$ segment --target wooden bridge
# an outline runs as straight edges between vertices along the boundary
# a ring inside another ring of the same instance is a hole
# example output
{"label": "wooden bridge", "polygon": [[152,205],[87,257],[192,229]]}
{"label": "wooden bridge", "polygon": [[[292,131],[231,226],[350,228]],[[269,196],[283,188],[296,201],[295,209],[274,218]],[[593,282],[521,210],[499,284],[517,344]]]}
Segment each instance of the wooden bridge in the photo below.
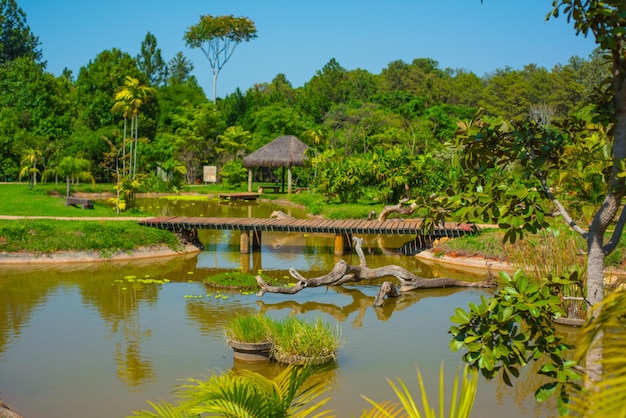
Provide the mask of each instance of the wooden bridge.
{"label": "wooden bridge", "polygon": [[473,232],[474,228],[471,224],[448,223],[428,231],[422,231],[422,220],[399,220],[395,219],[383,221],[369,220],[335,220],[313,219],[251,218],[191,217],[156,217],[138,221],[141,225],[174,231],[192,239],[197,236],[197,230],[201,229],[218,230],[236,230],[241,231],[240,242],[240,253],[249,253],[251,242],[253,250],[260,248],[262,231],[308,233],[320,233],[335,234],[335,253],[340,255],[352,247],[352,238],[353,234],[375,235],[379,234],[390,235],[415,235],[415,246],[423,248],[428,242],[441,237],[458,237]]}

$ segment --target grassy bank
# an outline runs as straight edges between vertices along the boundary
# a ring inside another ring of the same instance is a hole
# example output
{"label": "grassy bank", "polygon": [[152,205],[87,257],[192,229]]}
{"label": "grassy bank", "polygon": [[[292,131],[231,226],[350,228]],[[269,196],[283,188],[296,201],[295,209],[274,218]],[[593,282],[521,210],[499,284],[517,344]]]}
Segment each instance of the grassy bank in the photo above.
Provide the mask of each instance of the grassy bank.
{"label": "grassy bank", "polygon": [[[104,256],[119,251],[130,251],[136,248],[146,246],[166,245],[173,249],[180,249],[181,245],[176,236],[167,231],[139,226],[135,220],[123,221],[124,217],[141,215],[136,212],[117,214],[112,207],[101,201],[96,202],[93,210],[74,207],[66,207],[63,195],[59,196],[58,191],[59,186],[64,193],[64,185],[57,186],[53,184],[39,185],[31,190],[26,183],[0,184],[0,215],[68,217],[77,219],[69,221],[48,219],[36,220],[0,220],[0,252],[18,252],[49,253],[60,251],[79,251],[96,250]],[[111,192],[111,185],[98,185],[94,188],[86,184],[81,191],[92,193]],[[81,220],[78,218],[93,218],[95,217],[120,217],[120,221]]]}
{"label": "grassy bank", "polygon": [[58,251],[84,251],[95,250],[105,257],[117,251],[130,251],[138,247],[164,245],[176,250],[182,248],[180,243],[176,236],[167,231],[140,226],[134,221],[88,221],[74,220],[70,221],[48,220],[18,220],[12,221],[0,220],[0,252],[13,252],[52,253]]}
{"label": "grassy bank", "polygon": [[[160,244],[175,246],[178,241],[171,233],[138,226],[135,222],[77,221],[66,222],[49,220],[43,221],[20,221],[0,221],[0,251],[14,252],[19,251],[50,252],[60,250],[79,250],[90,249],[104,252],[127,251],[140,246],[150,246]],[[532,260],[538,265],[548,265],[553,260],[561,261],[563,269],[574,263],[580,264],[586,248],[584,240],[555,220],[554,228],[525,238],[514,245],[504,245],[502,241],[503,233],[498,230],[488,230],[480,234],[442,242],[437,245],[435,252],[442,255],[476,256],[519,264]],[[41,184],[31,190],[26,183],[0,184],[0,215],[32,216],[93,217],[125,217],[146,215],[136,211],[116,214],[114,208],[98,199],[93,210],[65,206],[65,184]],[[363,201],[356,204],[327,203],[324,196],[306,191],[300,194],[263,194],[263,199],[278,200],[303,207],[309,213],[329,219],[366,219],[372,210],[377,214],[385,207],[380,203]],[[607,257],[606,267],[624,268],[622,260],[626,258],[626,236],[623,236],[617,250]],[[185,186],[183,192],[205,195],[227,192],[222,185]],[[74,192],[91,193],[110,193],[115,190],[111,184],[97,185],[85,184],[72,187]]]}
{"label": "grassy bank", "polygon": [[[79,207],[65,206],[65,189],[63,184],[61,194],[59,194],[58,186],[51,184],[39,185],[31,189],[25,183],[12,183],[8,184],[0,184],[0,215],[27,216],[85,217],[117,217],[137,216],[137,213],[128,213],[117,215],[113,206],[100,201],[95,202],[94,209],[84,210]],[[95,188],[88,187],[89,193],[112,193],[111,185],[100,185]]]}

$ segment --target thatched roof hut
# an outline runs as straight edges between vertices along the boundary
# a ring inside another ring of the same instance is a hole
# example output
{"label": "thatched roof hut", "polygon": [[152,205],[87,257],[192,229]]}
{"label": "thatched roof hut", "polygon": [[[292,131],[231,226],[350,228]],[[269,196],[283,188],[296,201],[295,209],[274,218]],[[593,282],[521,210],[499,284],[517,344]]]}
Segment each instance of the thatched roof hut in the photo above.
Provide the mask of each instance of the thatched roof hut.
{"label": "thatched roof hut", "polygon": [[243,159],[243,165],[248,168],[249,172],[248,185],[248,191],[252,191],[252,167],[283,167],[283,193],[284,191],[284,170],[286,166],[288,170],[288,193],[291,193],[292,174],[291,169],[292,166],[304,166],[305,152],[309,147],[293,135],[281,136],[250,154]]}

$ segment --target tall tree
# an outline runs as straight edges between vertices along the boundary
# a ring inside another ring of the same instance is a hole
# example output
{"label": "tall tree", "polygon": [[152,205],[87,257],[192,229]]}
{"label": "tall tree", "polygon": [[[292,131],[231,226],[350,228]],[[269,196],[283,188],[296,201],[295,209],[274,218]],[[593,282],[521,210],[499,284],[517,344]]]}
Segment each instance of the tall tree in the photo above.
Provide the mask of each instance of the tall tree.
{"label": "tall tree", "polygon": [[179,51],[168,63],[168,76],[167,83],[168,85],[177,84],[183,84],[191,77],[191,73],[194,68],[193,63],[183,55],[183,53]]}
{"label": "tall tree", "polygon": [[148,32],[144,40],[141,45],[141,50],[136,59],[138,67],[152,86],[159,86],[165,83],[167,78],[168,70],[165,62],[162,57],[160,48],[158,48],[156,38],[152,33]]}
{"label": "tall tree", "polygon": [[131,117],[131,136],[128,173],[131,178],[135,178],[137,173],[138,126],[139,124],[138,120],[140,108],[148,102],[156,92],[155,88],[144,85],[136,78],[127,76],[123,86],[117,88],[115,94],[115,103],[112,108],[113,111],[118,111],[122,112],[124,119],[124,145],[123,152],[125,156],[126,148],[125,144],[126,136],[126,121],[129,116]]}
{"label": "tall tree", "polygon": [[136,61],[129,54],[115,48],[100,52],[94,60],[89,62],[86,66],[81,67],[75,84],[76,88],[76,101],[79,107],[80,121],[93,131],[116,124],[119,119],[115,118],[111,110],[115,101],[114,97],[115,91],[119,86],[123,85],[127,76],[139,79],[143,79],[142,73],[138,70]]}
{"label": "tall tree", "polygon": [[332,58],[322,69],[317,71],[310,81],[305,84],[302,90],[302,94],[298,96],[300,107],[314,118],[316,123],[322,123],[326,112],[334,105],[340,104],[345,102],[347,98],[348,89],[347,81],[348,77],[347,72],[339,63],[335,58]]}
{"label": "tall tree", "polygon": [[[590,127],[587,123],[571,118],[550,129],[529,121],[495,126],[475,120],[461,127],[462,156],[467,168],[479,169],[479,176],[466,176],[470,192],[447,201],[450,205],[448,209],[465,218],[476,217],[497,220],[505,231],[505,240],[512,242],[527,233],[549,226],[544,215],[555,209],[566,224],[585,239],[587,244],[586,277],[584,300],[588,305],[587,315],[590,321],[602,315],[600,302],[604,300],[604,259],[615,250],[626,226],[626,66],[626,39],[623,34],[626,23],[626,3],[622,0],[597,1],[585,0],[552,0],[553,9],[548,18],[557,17],[563,12],[579,34],[592,35],[601,48],[606,51],[611,63],[611,73],[592,99],[594,125]],[[559,184],[558,190],[553,187],[567,169],[577,176],[599,161],[603,164],[605,195],[595,212],[587,229],[570,214],[567,207],[568,184]],[[602,366],[604,333],[598,331],[584,359],[586,386],[593,391],[604,377]],[[550,386],[552,392],[569,378],[559,373],[559,381]],[[513,165],[518,173],[517,181],[510,181]],[[552,203],[552,208],[545,206],[539,192]],[[501,175],[508,175],[509,180],[504,187]],[[463,342],[479,343],[472,339]]]}
{"label": "tall tree", "polygon": [[13,60],[19,57],[28,57],[36,61],[41,60],[42,54],[39,48],[39,39],[31,31],[26,21],[26,16],[22,9],[18,6],[15,0],[0,0],[0,64]]}
{"label": "tall tree", "polygon": [[[590,317],[598,316],[599,304],[604,298],[604,261],[607,255],[614,251],[621,237],[626,221],[626,208],[623,203],[626,193],[626,41],[624,34],[626,23],[626,3],[622,0],[610,0],[601,2],[574,0],[554,0],[552,16],[558,17],[561,10],[566,14],[568,21],[573,21],[577,33],[585,35],[591,34],[610,57],[612,71],[607,80],[606,89],[601,91],[595,100],[596,114],[600,122],[613,137],[611,174],[608,179],[609,185],[604,201],[597,211],[587,231],[575,227],[587,240],[587,300],[596,309],[590,311]],[[603,333],[599,332],[594,341],[595,348],[590,349],[586,358],[587,376],[591,382],[599,382],[602,378],[602,369],[601,362]],[[612,232],[606,240],[605,235],[615,219],[617,221]]]}
{"label": "tall tree", "polygon": [[244,41],[248,41],[257,37],[257,30],[254,22],[246,17],[222,16],[215,17],[211,15],[201,16],[199,23],[188,28],[184,36],[185,41],[187,46],[194,48],[200,48],[207,58],[209,62],[213,75],[213,102],[216,103],[217,78],[221,70],[231,57],[237,45]]}

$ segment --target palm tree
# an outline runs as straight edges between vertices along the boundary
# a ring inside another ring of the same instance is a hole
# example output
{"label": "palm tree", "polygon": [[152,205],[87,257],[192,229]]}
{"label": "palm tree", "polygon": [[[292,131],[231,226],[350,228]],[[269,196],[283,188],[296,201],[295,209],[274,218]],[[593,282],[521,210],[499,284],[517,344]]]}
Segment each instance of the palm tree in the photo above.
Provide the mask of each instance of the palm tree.
{"label": "palm tree", "polygon": [[330,411],[317,412],[330,398],[319,399],[322,395],[330,390],[330,386],[319,372],[329,370],[329,366],[312,365],[296,366],[287,366],[275,379],[269,379],[258,373],[244,369],[219,376],[215,375],[206,380],[188,379],[188,383],[180,388],[177,396],[184,401],[177,406],[163,401],[159,404],[148,402],[156,412],[143,410],[134,412],[136,417],[151,418],[180,418],[206,416],[224,416],[234,418],[281,418],[285,417],[302,418],[313,416],[321,418],[331,416]]}
{"label": "palm tree", "polygon": [[626,409],[626,398],[624,394],[624,385],[626,381],[626,358],[624,354],[626,347],[626,328],[624,318],[626,318],[626,292],[620,283],[617,290],[612,293],[592,310],[599,314],[590,320],[580,332],[581,337],[578,342],[577,347],[576,357],[579,362],[584,360],[588,352],[596,344],[599,336],[604,349],[602,363],[603,369],[607,372],[603,379],[575,394],[571,398],[570,411],[577,416],[624,417]]}
{"label": "palm tree", "polygon": [[94,177],[90,171],[91,165],[90,161],[81,157],[77,157],[67,156],[62,159],[56,170],[60,176],[66,177],[66,197],[70,197],[70,181],[73,179],[80,179],[90,181],[95,184]]}
{"label": "palm tree", "polygon": [[37,183],[37,174],[41,172],[39,170],[37,167],[38,162],[42,157],[42,152],[37,149],[31,148],[26,150],[23,157],[21,161],[20,180],[22,176],[28,176],[29,182],[29,187],[32,189]]}
{"label": "palm tree", "polygon": [[[394,417],[423,418],[434,418],[446,416],[444,412],[444,401],[446,397],[444,389],[444,369],[443,364],[440,369],[439,396],[437,404],[441,410],[437,413],[428,399],[424,382],[420,373],[418,371],[418,378],[423,408],[419,408],[412,395],[402,380],[398,379],[399,386],[388,380],[399,401],[398,403],[387,401],[378,403],[364,396],[362,397],[374,406],[371,410],[362,412],[361,418],[390,418]],[[455,376],[454,383],[452,387],[453,391],[449,403],[449,411],[447,416],[451,418],[468,418],[471,414],[477,390],[477,372],[466,365],[461,375],[461,379],[459,383],[459,374]]]}
{"label": "palm tree", "polygon": [[124,162],[125,158],[126,121],[130,113],[131,118],[131,142],[130,151],[129,174],[131,178],[136,178],[137,158],[138,132],[138,117],[141,106],[150,99],[157,92],[154,88],[143,84],[137,79],[131,76],[127,76],[123,87],[116,88],[115,97],[116,102],[111,110],[116,111],[122,111],[124,118]]}

